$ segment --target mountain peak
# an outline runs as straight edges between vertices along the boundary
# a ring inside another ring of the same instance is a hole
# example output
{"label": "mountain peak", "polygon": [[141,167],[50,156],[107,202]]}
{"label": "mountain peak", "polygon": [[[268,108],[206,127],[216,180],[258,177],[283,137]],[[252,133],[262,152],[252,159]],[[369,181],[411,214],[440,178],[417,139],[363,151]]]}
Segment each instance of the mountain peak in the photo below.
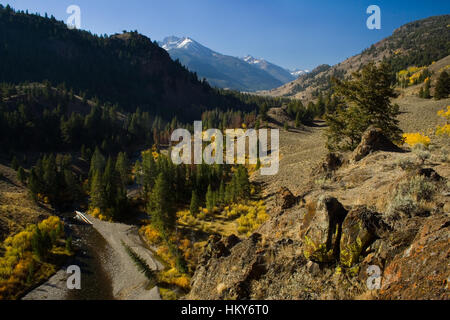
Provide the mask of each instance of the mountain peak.
{"label": "mountain peak", "polygon": [[306,74],[310,72],[310,70],[305,69],[301,69],[297,68],[296,69],[290,70],[290,72],[294,77],[298,77],[302,75]]}
{"label": "mountain peak", "polygon": [[193,45],[196,46],[201,46],[200,44],[191,38],[187,37],[182,37],[182,38],[174,36],[170,36],[165,38],[160,42],[160,46],[167,51],[169,50],[178,49],[186,49]]}
{"label": "mountain peak", "polygon": [[264,59],[256,58],[251,55],[248,55],[241,59],[250,64],[258,64],[263,62],[267,62]]}

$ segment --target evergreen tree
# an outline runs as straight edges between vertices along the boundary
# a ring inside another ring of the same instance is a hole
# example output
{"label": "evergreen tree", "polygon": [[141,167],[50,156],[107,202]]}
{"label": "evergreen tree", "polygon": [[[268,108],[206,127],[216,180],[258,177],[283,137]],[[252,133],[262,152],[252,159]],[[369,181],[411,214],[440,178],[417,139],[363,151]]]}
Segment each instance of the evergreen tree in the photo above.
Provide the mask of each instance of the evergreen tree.
{"label": "evergreen tree", "polygon": [[362,135],[367,128],[372,125],[381,129],[388,138],[393,141],[401,141],[401,130],[398,125],[398,121],[396,118],[399,113],[399,109],[397,105],[392,105],[390,100],[397,96],[394,89],[395,78],[388,65],[383,62],[378,67],[372,62],[364,67],[361,71],[353,74],[354,79],[343,81],[333,77],[334,90],[335,94],[340,98],[338,105],[328,112],[325,117],[328,126],[327,131],[327,145],[329,149],[353,149],[359,144]]}
{"label": "evergreen tree", "polygon": [[28,182],[28,187],[31,195],[34,200],[37,201],[38,199],[37,194],[39,193],[40,187],[39,179],[36,173],[36,170],[33,168],[30,173],[30,176]]}
{"label": "evergreen tree", "polygon": [[450,93],[450,78],[447,72],[443,71],[440,75],[438,79],[436,84],[434,98],[437,100],[444,99],[448,97]]}
{"label": "evergreen tree", "polygon": [[238,195],[241,199],[248,199],[250,196],[250,185],[249,178],[247,170],[244,166],[239,166],[236,172],[237,189],[236,191]]}
{"label": "evergreen tree", "polygon": [[419,91],[418,97],[419,96],[420,98],[424,98],[424,89],[422,86]]}
{"label": "evergreen tree", "polygon": [[207,190],[206,197],[206,206],[209,212],[211,213],[213,212],[214,204],[214,196],[211,185],[209,185]]}
{"label": "evergreen tree", "polygon": [[18,180],[22,183],[25,183],[26,179],[26,174],[24,169],[22,168],[24,167],[19,167],[18,171],[17,172],[17,176]]}
{"label": "evergreen tree", "polygon": [[192,193],[190,205],[190,213],[195,217],[196,217],[199,211],[200,203],[200,201],[196,192],[193,189]]}
{"label": "evergreen tree", "polygon": [[49,198],[51,203],[55,205],[55,201],[58,199],[58,192],[60,189],[58,178],[58,174],[55,156],[52,154],[43,159],[42,163],[43,167],[43,176],[44,192]]}
{"label": "evergreen tree", "polygon": [[120,152],[117,157],[116,166],[116,171],[119,173],[122,184],[125,186],[130,182],[130,175],[129,162],[126,153],[122,152]]}
{"label": "evergreen tree", "polygon": [[98,147],[97,146],[91,158],[90,169],[89,174],[89,178],[91,178],[94,174],[95,172],[99,172],[99,171],[103,172],[106,163],[105,162],[105,158],[101,153]]}
{"label": "evergreen tree", "polygon": [[15,171],[17,171],[19,167],[19,164],[16,156],[14,156],[11,162],[11,168]]}
{"label": "evergreen tree", "polygon": [[102,210],[106,208],[105,193],[103,185],[102,176],[102,175],[101,171],[95,171],[93,174],[90,191],[90,207],[91,209],[98,208]]}
{"label": "evergreen tree", "polygon": [[223,204],[225,203],[225,187],[223,179],[221,179],[221,181],[218,194],[218,203]]}
{"label": "evergreen tree", "polygon": [[174,229],[176,220],[176,212],[172,206],[172,203],[169,195],[170,193],[169,186],[166,178],[164,174],[160,173],[155,181],[155,184],[149,196],[148,211],[152,219],[152,223],[164,234],[162,235],[168,235],[170,231]]}

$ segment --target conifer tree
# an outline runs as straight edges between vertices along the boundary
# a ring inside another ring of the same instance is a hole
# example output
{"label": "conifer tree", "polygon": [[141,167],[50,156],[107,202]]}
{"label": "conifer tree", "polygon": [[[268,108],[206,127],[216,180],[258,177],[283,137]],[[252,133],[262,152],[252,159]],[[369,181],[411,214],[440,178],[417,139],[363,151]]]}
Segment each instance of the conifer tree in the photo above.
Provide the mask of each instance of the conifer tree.
{"label": "conifer tree", "polygon": [[190,205],[190,212],[192,215],[192,216],[196,217],[199,211],[200,203],[198,196],[195,190],[193,190],[192,193]]}
{"label": "conifer tree", "polygon": [[434,98],[437,100],[443,99],[447,98],[450,93],[450,78],[447,72],[443,71],[440,75],[436,84]]}
{"label": "conifer tree", "polygon": [[214,195],[212,190],[211,185],[209,185],[207,190],[206,197],[206,206],[208,210],[210,213],[213,212],[214,204]]}
{"label": "conifer tree", "polygon": [[128,160],[126,153],[122,152],[119,152],[116,163],[116,170],[119,174],[121,181],[124,187],[125,186],[129,183],[130,179],[129,161]]}
{"label": "conifer tree", "polygon": [[97,146],[91,158],[90,169],[89,174],[89,178],[91,178],[95,172],[99,171],[103,172],[106,163],[105,162],[105,158],[101,153],[98,147]]}
{"label": "conifer tree", "polygon": [[223,179],[221,179],[221,181],[218,194],[218,203],[220,204],[224,204],[225,202],[225,187]]}
{"label": "conifer tree", "polygon": [[16,156],[14,156],[11,162],[11,168],[15,171],[17,171],[19,167],[19,164]]}
{"label": "conifer tree", "polygon": [[92,178],[90,192],[90,208],[95,209],[93,208],[98,208],[102,210],[105,209],[105,200],[103,184],[101,171],[95,171]]}
{"label": "conifer tree", "polygon": [[398,97],[393,86],[395,82],[395,78],[387,63],[382,63],[377,67],[373,61],[364,67],[360,72],[353,73],[354,79],[344,81],[334,78],[333,82],[335,94],[340,99],[338,104],[329,110],[325,117],[328,126],[327,131],[327,147],[330,149],[354,149],[359,144],[362,135],[367,128],[372,125],[381,129],[386,137],[392,141],[396,142],[401,140],[401,130],[398,125],[398,121],[396,118],[399,113],[399,106],[391,104],[391,98]]}
{"label": "conifer tree", "polygon": [[18,180],[22,183],[25,183],[26,179],[26,174],[23,168],[24,167],[19,167],[19,168],[17,172],[17,176]]}
{"label": "conifer tree", "polygon": [[152,223],[166,235],[168,235],[169,231],[173,230],[175,226],[176,216],[176,212],[172,206],[171,200],[169,194],[170,192],[168,183],[166,178],[163,173],[160,173],[155,181],[155,184],[150,194],[149,198],[148,211],[152,219]]}

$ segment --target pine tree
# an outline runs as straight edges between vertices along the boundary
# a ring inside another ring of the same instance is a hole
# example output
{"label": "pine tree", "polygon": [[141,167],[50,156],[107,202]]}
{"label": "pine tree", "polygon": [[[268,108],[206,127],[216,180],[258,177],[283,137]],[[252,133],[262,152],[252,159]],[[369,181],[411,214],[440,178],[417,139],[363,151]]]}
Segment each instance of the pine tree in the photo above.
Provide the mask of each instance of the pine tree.
{"label": "pine tree", "polygon": [[106,165],[102,180],[104,188],[104,196],[105,204],[104,204],[106,208],[115,208],[117,193],[117,178],[115,174],[114,163],[111,157],[109,157]]}
{"label": "pine tree", "polygon": [[190,212],[192,215],[192,216],[196,217],[199,211],[200,203],[197,193],[193,189],[192,193],[190,205]]}
{"label": "pine tree", "polygon": [[117,157],[116,166],[116,171],[119,173],[122,184],[125,186],[129,183],[130,179],[129,161],[128,160],[126,153],[122,152],[120,152]]}
{"label": "pine tree", "polygon": [[37,195],[39,193],[40,187],[39,179],[36,173],[36,170],[33,168],[30,173],[30,176],[28,182],[28,188],[33,199],[36,201],[38,200]]}
{"label": "pine tree", "polygon": [[152,223],[164,234],[162,235],[168,235],[170,231],[174,229],[176,220],[176,213],[172,205],[169,193],[170,193],[169,186],[166,178],[163,173],[160,173],[157,178],[154,186],[149,196],[148,211],[152,219]]}
{"label": "pine tree", "polygon": [[424,89],[422,86],[419,91],[418,97],[419,96],[420,98],[424,98]]}
{"label": "pine tree", "polygon": [[300,127],[301,120],[300,119],[300,113],[299,110],[296,114],[295,123],[295,127],[298,128]]}
{"label": "pine tree", "polygon": [[386,137],[395,142],[401,140],[401,130],[398,125],[398,121],[396,118],[399,113],[399,106],[391,104],[391,99],[397,96],[393,86],[395,79],[387,63],[381,63],[378,68],[372,61],[360,71],[353,74],[354,79],[342,81],[333,77],[333,89],[340,100],[336,107],[331,110],[324,116],[328,126],[327,131],[327,145],[329,149],[354,149],[359,144],[362,135],[367,128],[372,125],[381,129]]}
{"label": "pine tree", "polygon": [[437,100],[444,99],[448,97],[450,93],[450,78],[447,72],[443,71],[440,75],[436,84],[434,98]]}
{"label": "pine tree", "polygon": [[101,210],[104,210],[106,206],[105,201],[105,192],[103,186],[102,175],[101,171],[95,171],[93,174],[90,191],[90,201],[89,201],[91,209],[98,208]]}
{"label": "pine tree", "polygon": [[237,172],[236,171],[237,187],[238,185],[237,190],[238,196],[242,199],[248,199],[250,196],[250,185],[249,178],[247,170],[244,166],[239,166]]}
{"label": "pine tree", "polygon": [[52,154],[47,157],[44,157],[42,164],[43,164],[43,176],[44,192],[49,198],[53,205],[58,197],[58,191],[60,191],[60,184],[59,186],[57,167],[55,156]]}
{"label": "pine tree", "polygon": [[209,212],[211,213],[213,212],[214,204],[214,196],[211,185],[209,185],[207,190],[206,197],[206,206]]}
{"label": "pine tree", "polygon": [[24,169],[22,168],[24,167],[19,167],[18,171],[17,172],[17,176],[18,180],[22,183],[25,183],[26,179],[26,174]]}
{"label": "pine tree", "polygon": [[101,153],[98,147],[97,146],[91,158],[90,169],[89,174],[89,178],[91,178],[96,171],[103,171],[105,167],[105,158]]}
{"label": "pine tree", "polygon": [[15,171],[17,171],[19,167],[19,164],[17,159],[16,156],[14,156],[11,162],[11,168]]}
{"label": "pine tree", "polygon": [[218,194],[218,203],[223,205],[225,202],[225,185],[223,179],[221,179],[221,181]]}

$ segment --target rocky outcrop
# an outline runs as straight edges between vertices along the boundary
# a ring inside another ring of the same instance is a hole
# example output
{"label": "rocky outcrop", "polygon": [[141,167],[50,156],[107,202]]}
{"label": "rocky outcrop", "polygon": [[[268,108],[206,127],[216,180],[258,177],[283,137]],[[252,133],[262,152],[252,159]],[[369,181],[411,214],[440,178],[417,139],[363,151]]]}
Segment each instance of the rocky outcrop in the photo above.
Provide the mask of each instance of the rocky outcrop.
{"label": "rocky outcrop", "polygon": [[291,191],[287,188],[286,187],[282,187],[277,193],[276,198],[276,205],[280,207],[283,210],[291,208],[297,203],[298,199],[297,197],[293,195]]}
{"label": "rocky outcrop", "polygon": [[316,207],[311,207],[304,219],[301,232],[304,240],[304,254],[306,258],[312,261],[322,263],[331,262],[335,260],[339,253],[339,242],[342,230],[342,224],[348,212],[337,199],[332,197],[322,197],[317,203]]}
{"label": "rocky outcrop", "polygon": [[449,264],[450,258],[450,217],[447,215],[438,215],[427,218],[426,221],[420,229],[412,243],[401,253],[395,256],[393,260],[387,265],[384,271],[382,285],[379,297],[381,299],[439,299],[450,300],[449,284],[450,278]]}
{"label": "rocky outcrop", "polygon": [[353,152],[350,158],[354,163],[359,161],[368,155],[376,151],[383,151],[398,152],[402,150],[390,141],[383,133],[381,129],[372,126],[367,129],[363,135],[360,143],[357,147]]}
{"label": "rocky outcrop", "polygon": [[[190,299],[246,299],[250,296],[249,287],[250,283],[254,280],[258,280],[266,271],[265,262],[265,252],[261,245],[261,235],[256,233],[244,241],[236,241],[236,237],[232,236],[225,239],[215,236],[210,238],[208,242],[207,247],[193,278],[191,282],[192,289],[188,297]],[[233,248],[233,254],[229,255],[229,250]],[[225,243],[232,244],[231,247]]]}
{"label": "rocky outcrop", "polygon": [[[393,166],[394,160],[401,158],[402,154],[382,152],[369,156],[362,162],[341,164],[333,174],[326,190],[312,184],[297,192],[302,200],[294,202],[292,192],[283,188],[276,196],[271,217],[249,238],[240,240],[215,237],[211,238],[203,259],[192,279],[192,290],[186,298],[193,299],[449,299],[450,268],[448,262],[450,255],[450,217],[446,211],[450,202],[445,192],[448,188],[445,177],[449,169],[448,164],[409,171]],[[415,204],[427,211],[428,215],[400,215],[393,219],[388,210],[393,201],[401,202],[394,192],[413,176],[426,176],[426,184],[413,185],[408,194],[412,194],[423,188],[436,191],[433,196]],[[371,147],[372,152],[379,147]]]}
{"label": "rocky outcrop", "polygon": [[382,237],[390,228],[382,219],[380,214],[369,209],[364,206],[360,206],[351,210],[346,217],[342,225],[342,235],[340,241],[340,255],[339,260],[341,264],[346,267],[351,267],[360,261],[359,260],[363,252],[377,239]]}
{"label": "rocky outcrop", "polygon": [[200,259],[200,264],[206,264],[210,259],[215,258],[219,258],[225,256],[229,256],[231,248],[241,241],[238,237],[234,235],[230,235],[230,236],[224,239],[217,235],[213,235],[209,237],[209,238],[205,248],[202,256]]}

